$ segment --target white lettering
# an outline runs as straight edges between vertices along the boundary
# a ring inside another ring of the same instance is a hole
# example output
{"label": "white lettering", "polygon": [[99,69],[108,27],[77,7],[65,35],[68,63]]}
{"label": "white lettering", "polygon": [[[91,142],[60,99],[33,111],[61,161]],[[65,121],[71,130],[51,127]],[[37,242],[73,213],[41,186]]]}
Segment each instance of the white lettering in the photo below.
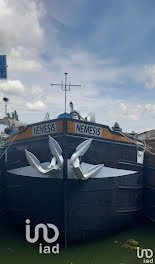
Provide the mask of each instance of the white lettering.
{"label": "white lettering", "polygon": [[51,247],[52,246],[43,246],[40,242],[39,247],[39,254],[51,254],[51,253],[55,254],[59,254],[59,243],[58,243],[55,245]]}

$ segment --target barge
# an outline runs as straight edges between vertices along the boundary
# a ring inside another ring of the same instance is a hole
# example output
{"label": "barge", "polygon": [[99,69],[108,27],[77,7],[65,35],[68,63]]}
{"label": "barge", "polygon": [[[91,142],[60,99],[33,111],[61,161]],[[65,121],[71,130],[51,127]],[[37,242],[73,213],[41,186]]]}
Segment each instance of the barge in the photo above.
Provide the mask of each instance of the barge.
{"label": "barge", "polygon": [[147,150],[145,151],[144,160],[144,212],[145,216],[153,222],[155,222],[155,130],[151,130],[146,132],[145,132],[138,135],[138,139],[139,139],[146,143],[144,144],[147,146]]}
{"label": "barge", "polygon": [[138,153],[136,144],[130,139],[112,130],[107,126],[79,119],[73,118],[72,113],[68,114],[64,113],[54,120],[50,120],[28,125],[20,130],[14,135],[11,134],[7,139],[7,144],[9,147],[5,152],[5,170],[6,198],[7,212],[11,219],[24,222],[29,218],[33,224],[44,223],[53,223],[58,227],[60,235],[60,242],[65,245],[76,242],[92,240],[113,232],[117,231],[135,221],[141,216],[143,207],[143,157],[143,152]]}

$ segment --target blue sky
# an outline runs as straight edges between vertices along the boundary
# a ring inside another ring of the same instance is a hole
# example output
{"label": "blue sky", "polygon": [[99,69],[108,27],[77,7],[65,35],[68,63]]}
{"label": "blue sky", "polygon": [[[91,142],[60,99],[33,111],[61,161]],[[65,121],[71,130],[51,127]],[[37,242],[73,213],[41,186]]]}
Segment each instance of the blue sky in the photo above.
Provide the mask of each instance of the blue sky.
{"label": "blue sky", "polygon": [[[96,112],[96,121],[111,126],[118,120],[123,130],[129,132],[133,130],[139,132],[154,128],[155,110],[155,0],[138,0],[134,1],[120,0],[72,0],[68,1],[56,0],[0,0],[0,46],[1,54],[7,54],[8,62],[8,81],[0,81],[0,94],[1,102],[4,95],[9,97],[8,111],[16,109],[21,120],[30,123],[43,120],[45,113],[49,112],[51,118],[55,118],[60,113],[64,111],[64,95],[60,88],[49,86],[53,82],[61,82],[64,78],[64,72],[68,72],[69,81],[81,84],[81,88],[73,88],[68,94],[68,102],[73,101],[76,109],[84,116],[92,112]],[[0,103],[1,117],[3,116],[3,103]]]}

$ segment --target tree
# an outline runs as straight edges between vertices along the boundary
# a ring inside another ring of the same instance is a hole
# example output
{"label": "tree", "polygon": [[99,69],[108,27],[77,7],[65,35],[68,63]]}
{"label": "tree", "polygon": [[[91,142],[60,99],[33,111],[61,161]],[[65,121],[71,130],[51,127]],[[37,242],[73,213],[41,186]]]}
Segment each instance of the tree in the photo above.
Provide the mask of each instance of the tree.
{"label": "tree", "polygon": [[17,111],[15,109],[14,114],[15,118],[18,122],[19,121]]}
{"label": "tree", "polygon": [[11,115],[11,119],[15,119],[14,116],[15,118],[14,112],[12,112]]}
{"label": "tree", "polygon": [[7,114],[8,118],[14,119],[18,121],[19,121],[17,111],[16,110],[12,112],[10,116],[10,113]]}

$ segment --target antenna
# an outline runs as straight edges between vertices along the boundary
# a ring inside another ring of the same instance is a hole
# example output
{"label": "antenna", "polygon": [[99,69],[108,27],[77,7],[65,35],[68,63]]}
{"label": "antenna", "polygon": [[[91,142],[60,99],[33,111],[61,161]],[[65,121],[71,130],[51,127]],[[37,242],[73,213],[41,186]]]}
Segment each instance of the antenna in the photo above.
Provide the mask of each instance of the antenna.
{"label": "antenna", "polygon": [[50,117],[48,111],[45,115],[44,121],[49,121],[50,119]]}
{"label": "antenna", "polygon": [[63,82],[60,84],[52,83],[51,86],[55,85],[60,86],[61,86],[61,88],[64,92],[65,90],[65,114],[66,112],[66,105],[67,97],[66,99],[67,93],[67,91],[70,91],[70,88],[73,86],[79,86],[79,87],[82,85],[76,85],[70,83],[70,81],[68,85],[67,82],[67,77],[68,73],[64,73],[65,75],[65,84],[63,84]]}

